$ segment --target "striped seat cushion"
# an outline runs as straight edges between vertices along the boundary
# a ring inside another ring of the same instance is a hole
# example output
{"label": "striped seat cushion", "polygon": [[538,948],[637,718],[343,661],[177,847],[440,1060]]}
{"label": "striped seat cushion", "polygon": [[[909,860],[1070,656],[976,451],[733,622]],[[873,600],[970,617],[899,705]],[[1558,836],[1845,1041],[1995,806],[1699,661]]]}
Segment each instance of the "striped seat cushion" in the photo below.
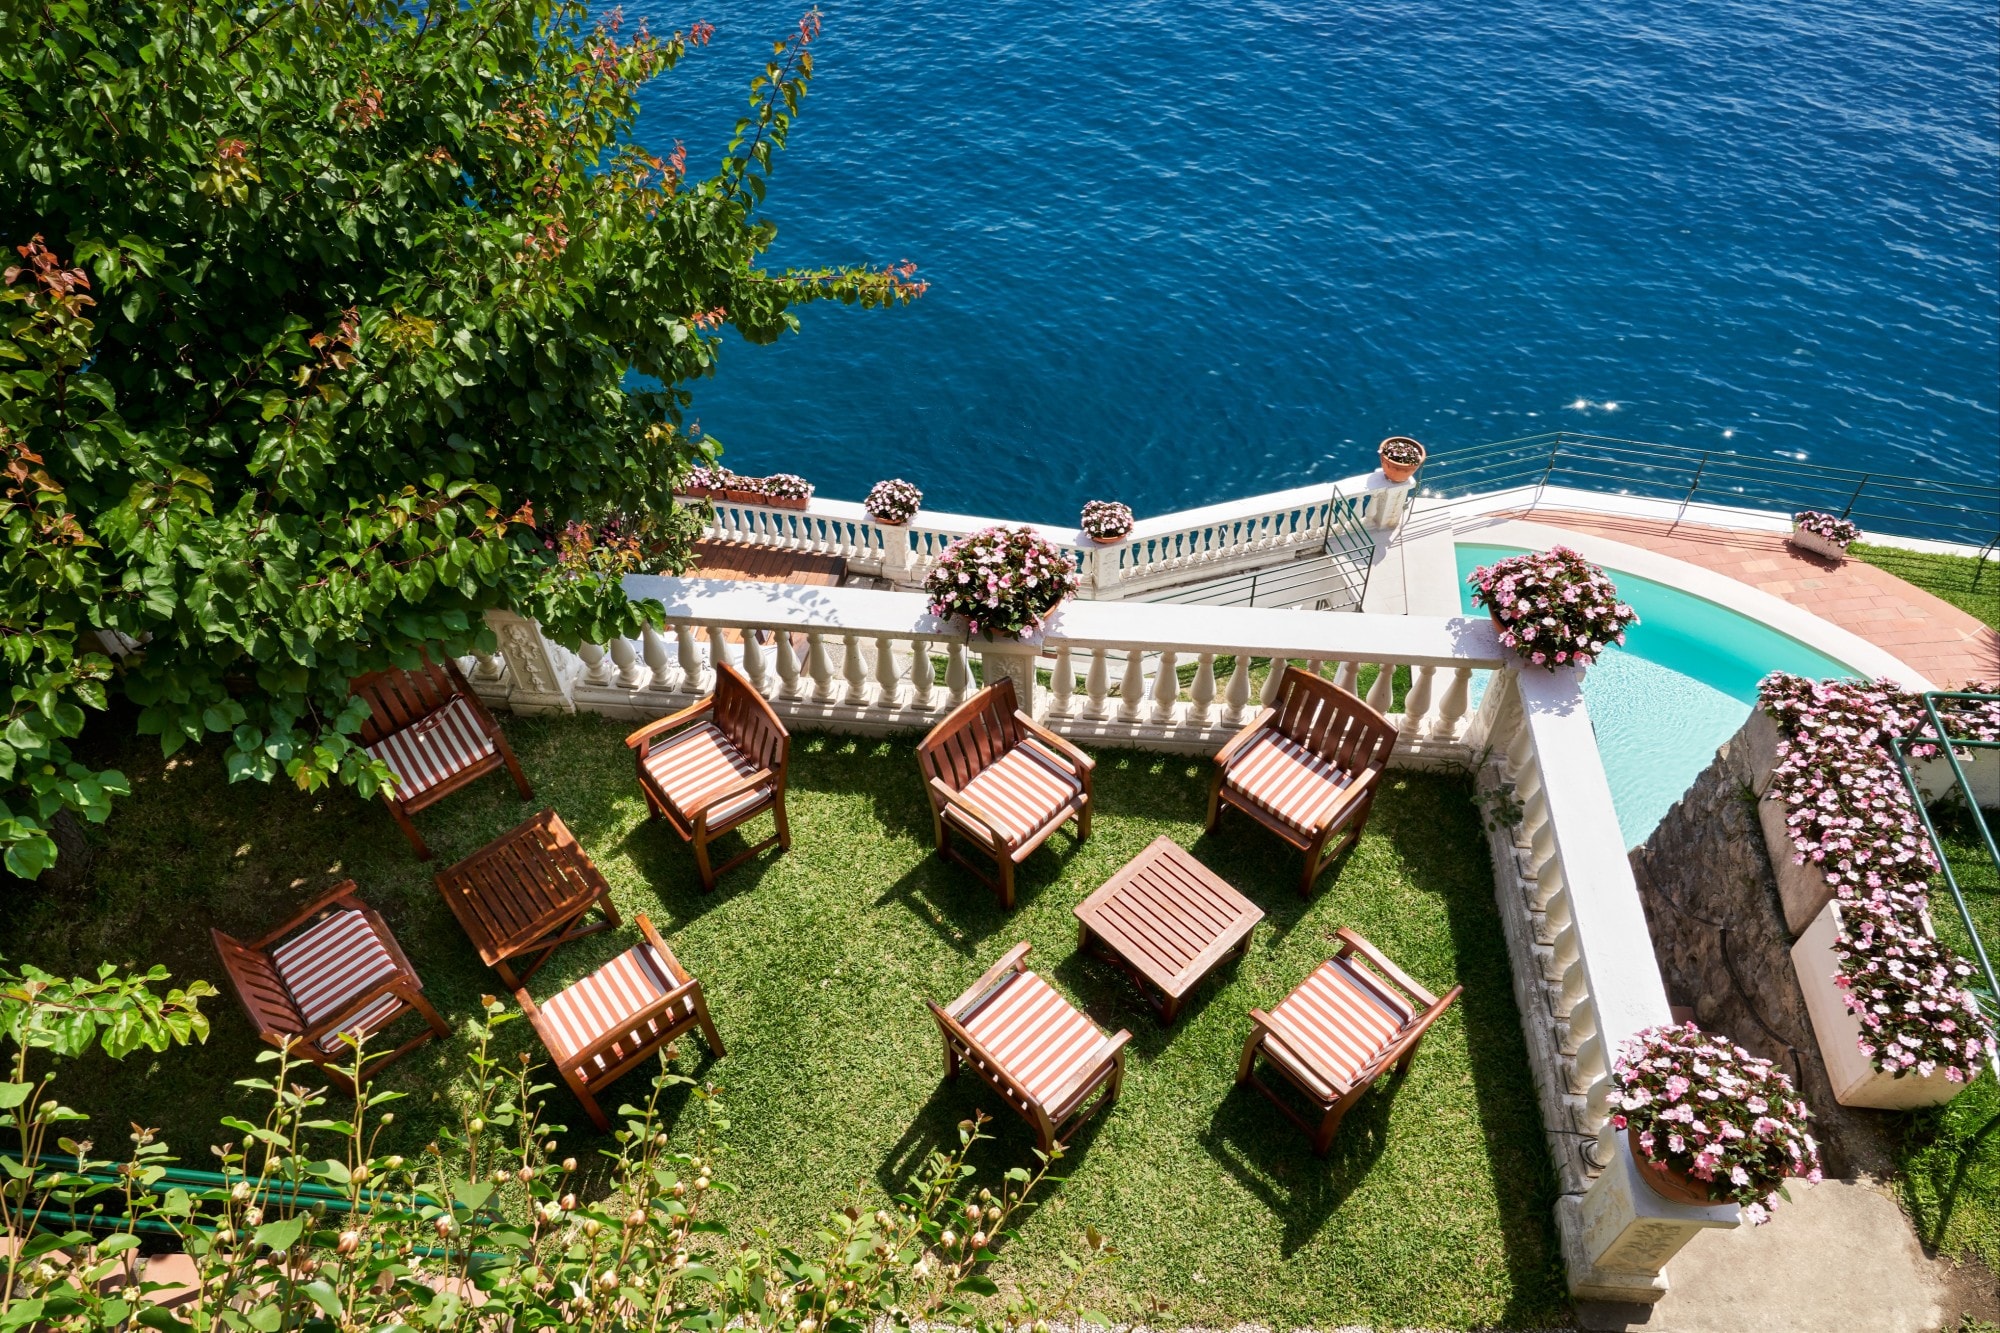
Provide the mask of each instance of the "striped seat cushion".
{"label": "striped seat cushion", "polygon": [[[1090,1058],[1105,1038],[1098,1028],[1034,972],[1024,970],[987,998],[971,1015],[960,1020],[966,1032],[990,1054],[1004,1072],[1057,1119],[1070,1108],[1066,1105],[1051,1105],[1049,1099],[1064,1092],[1090,1065]],[[1074,1102],[1074,1092],[1064,1101]]]}
{"label": "striped seat cushion", "polygon": [[[392,954],[362,912],[343,908],[271,950],[270,959],[306,1027],[310,1028],[332,1016],[357,997],[400,973]],[[388,1021],[403,1002],[391,994],[383,997],[352,1018],[341,1030],[371,1035]],[[317,1042],[322,1050],[334,1051],[340,1048],[339,1033],[329,1033]]]}
{"label": "striped seat cushion", "polygon": [[543,1032],[553,1058],[564,1063],[603,1037],[618,1033],[620,1038],[612,1047],[573,1068],[585,1082],[637,1051],[645,1049],[668,1028],[693,1014],[692,996],[684,999],[672,1010],[633,1027],[634,1017],[674,987],[670,970],[650,943],[642,942],[539,1006]]}
{"label": "striped seat cushion", "polygon": [[389,735],[366,748],[367,753],[386,764],[397,779],[394,795],[407,801],[496,752],[495,742],[485,731],[468,700],[455,696],[443,707],[418,722]]}
{"label": "striped seat cushion", "polygon": [[[705,722],[669,737],[645,754],[642,760],[645,771],[678,815],[689,824],[716,792],[759,771],[759,766],[744,754],[715,724]],[[708,811],[708,824],[711,829],[768,801],[772,793],[768,786],[739,794]]]}
{"label": "striped seat cushion", "polygon": [[1332,811],[1343,790],[1353,782],[1355,775],[1332,765],[1275,730],[1266,730],[1237,755],[1225,771],[1225,785],[1260,809],[1305,835],[1316,834]]}
{"label": "striped seat cushion", "polygon": [[[1023,741],[974,777],[961,791],[1000,824],[999,831],[1009,846],[1018,848],[1049,825],[1067,817],[1080,803],[1082,781],[1066,769],[1044,745],[1031,738]],[[947,815],[973,832],[981,832],[978,822],[947,807]]]}
{"label": "striped seat cushion", "polygon": [[[1330,1101],[1353,1086],[1356,1076],[1402,1032],[1414,1015],[1404,999],[1352,964],[1337,958],[1324,964],[1271,1012],[1271,1034],[1264,1048],[1322,1099]],[[1339,1087],[1328,1085],[1328,1075],[1339,1079]]]}

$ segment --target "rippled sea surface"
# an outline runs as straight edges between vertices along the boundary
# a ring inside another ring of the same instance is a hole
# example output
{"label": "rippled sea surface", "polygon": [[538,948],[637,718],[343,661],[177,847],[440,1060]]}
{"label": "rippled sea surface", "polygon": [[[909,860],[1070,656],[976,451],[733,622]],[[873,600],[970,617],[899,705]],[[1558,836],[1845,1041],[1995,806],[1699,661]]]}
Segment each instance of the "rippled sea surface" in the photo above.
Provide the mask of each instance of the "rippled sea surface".
{"label": "rippled sea surface", "polygon": [[[1365,470],[1383,435],[1411,433],[1437,450],[1562,427],[1863,468],[1991,481],[2000,470],[2000,135],[2000,23],[1989,0],[1656,4],[1569,0],[1349,5],[1221,0],[854,4],[829,0],[812,92],[773,182],[774,264],[918,261],[932,289],[908,311],[802,310],[803,332],[769,349],[731,344],[716,379],[698,386],[695,413],[740,469],[804,472],[830,497],[857,498],[883,475],[917,480],[931,507],[1069,522],[1084,499],[1121,498],[1146,514]],[[802,6],[746,2],[686,10],[647,0],[624,9],[666,30],[703,17],[719,27],[713,44],[650,88],[641,137],[661,151],[682,140],[696,168],[718,159],[750,78]]]}

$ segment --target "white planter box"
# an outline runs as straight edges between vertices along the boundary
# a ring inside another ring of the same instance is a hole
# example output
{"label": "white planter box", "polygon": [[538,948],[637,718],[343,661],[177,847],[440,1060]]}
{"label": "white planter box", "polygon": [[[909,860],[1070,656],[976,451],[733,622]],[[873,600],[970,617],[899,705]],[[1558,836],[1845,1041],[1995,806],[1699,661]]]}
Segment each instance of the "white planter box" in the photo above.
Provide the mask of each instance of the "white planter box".
{"label": "white planter box", "polygon": [[1847,546],[1835,542],[1818,534],[1794,527],[1790,537],[1791,544],[1801,550],[1820,555],[1838,562],[1845,560],[1847,553]]}
{"label": "white planter box", "polygon": [[1809,860],[1802,864],[1794,863],[1798,853],[1786,824],[1787,806],[1777,795],[1767,793],[1757,801],[1757,812],[1776,880],[1788,930],[1796,937],[1807,928],[1836,895],[1817,866]]}
{"label": "white planter box", "polygon": [[1858,1048],[1862,1025],[1844,1004],[1842,989],[1833,980],[1840,970],[1834,952],[1839,929],[1839,903],[1829,902],[1792,947],[1792,957],[1820,1050],[1826,1064],[1836,1100],[1844,1105],[1898,1110],[1946,1103],[1967,1085],[1948,1081],[1940,1071],[1927,1078],[1911,1073],[1896,1077],[1878,1070]]}
{"label": "white planter box", "polygon": [[[1984,810],[2000,809],[2000,750],[1971,750],[1958,758],[1971,788],[1975,802]],[[1912,771],[1927,801],[1933,801],[1959,790],[1948,760],[1941,755],[1930,759],[1917,761],[1912,764]]]}

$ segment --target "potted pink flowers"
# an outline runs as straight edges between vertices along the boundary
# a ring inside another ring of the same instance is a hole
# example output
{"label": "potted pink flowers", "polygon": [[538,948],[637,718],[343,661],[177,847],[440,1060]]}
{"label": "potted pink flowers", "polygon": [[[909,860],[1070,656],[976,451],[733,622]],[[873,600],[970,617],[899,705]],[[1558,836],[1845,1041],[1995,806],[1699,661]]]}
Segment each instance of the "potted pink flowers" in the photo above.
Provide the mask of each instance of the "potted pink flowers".
{"label": "potted pink flowers", "polygon": [[1048,614],[1077,588],[1076,566],[1061,550],[1029,528],[992,527],[968,535],[949,544],[924,581],[933,616],[962,619],[971,633],[997,637],[1020,637],[1039,627]]}
{"label": "potted pink flowers", "polygon": [[1806,510],[1795,513],[1790,541],[1794,547],[1837,561],[1845,560],[1848,546],[1860,536],[1858,526],[1843,518],[1815,510]]}
{"label": "potted pink flowers", "polygon": [[1627,627],[1639,620],[1632,607],[1618,600],[1615,586],[1605,572],[1565,546],[1555,546],[1549,550],[1508,557],[1474,571],[1468,581],[1474,585],[1473,602],[1486,608],[1498,629],[1501,643],[1528,661],[1552,671],[1563,665],[1588,666],[1610,644],[1623,644]]}
{"label": "potted pink flowers", "polygon": [[806,509],[815,490],[812,484],[802,477],[792,474],[780,473],[761,478],[759,489],[765,500],[771,507],[800,510]]}
{"label": "potted pink flowers", "polygon": [[1807,1127],[1810,1113],[1787,1077],[1768,1062],[1691,1024],[1658,1026],[1638,1032],[1624,1044],[1614,1070],[1613,1127],[1626,1132],[1645,1179],[1663,1198],[1698,1205],[1736,1201],[1753,1226],[1765,1223],[1783,1195],[1785,1178],[1798,1175],[1815,1184],[1822,1178],[1817,1146]]}
{"label": "potted pink flowers", "polygon": [[894,526],[905,524],[918,512],[923,498],[922,492],[912,483],[899,479],[877,481],[863,501],[864,511],[877,523]]}
{"label": "potted pink flowers", "polygon": [[1121,541],[1133,529],[1135,519],[1132,510],[1121,502],[1094,500],[1083,505],[1078,526],[1098,545],[1108,545]]}

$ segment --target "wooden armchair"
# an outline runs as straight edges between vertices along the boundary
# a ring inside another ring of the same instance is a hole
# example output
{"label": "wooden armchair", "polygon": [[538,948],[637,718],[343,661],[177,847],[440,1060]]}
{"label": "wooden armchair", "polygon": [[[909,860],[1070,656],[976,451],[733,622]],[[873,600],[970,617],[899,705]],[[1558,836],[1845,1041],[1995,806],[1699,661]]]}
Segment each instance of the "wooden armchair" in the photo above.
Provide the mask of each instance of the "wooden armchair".
{"label": "wooden armchair", "polygon": [[1314,882],[1332,859],[1358,839],[1369,814],[1379,779],[1398,736],[1387,719],[1349,692],[1316,675],[1287,666],[1273,705],[1262,710],[1215,755],[1206,827],[1214,832],[1225,806],[1236,807],[1306,855],[1299,891],[1309,898]]}
{"label": "wooden armchair", "polygon": [[[1399,1075],[1406,1071],[1425,1032],[1462,992],[1456,985],[1440,999],[1421,987],[1358,934],[1341,927],[1339,952],[1268,1013],[1252,1009],[1253,1031],[1243,1048],[1237,1080],[1255,1085],[1292,1122],[1312,1137],[1314,1153],[1324,1157],[1342,1117],[1392,1063]],[[1317,1126],[1309,1123],[1256,1074],[1258,1054],[1321,1111]]]}
{"label": "wooden armchair", "polygon": [[384,1030],[408,1012],[418,1013],[429,1026],[392,1051],[370,1058],[360,1071],[363,1080],[435,1036],[449,1035],[449,1028],[423,994],[423,984],[379,914],[356,897],[352,880],[337,884],[277,928],[248,943],[214,929],[210,930],[227,979],[251,1022],[265,1042],[320,1065],[329,1078],[351,1093],[354,1083],[341,1066],[351,1063],[351,1050],[343,1036],[367,1037]]}
{"label": "wooden armchair", "polygon": [[[1042,727],[1018,709],[1012,680],[1003,678],[972,696],[937,724],[918,747],[918,758],[932,806],[938,852],[959,863],[997,892],[1004,909],[1014,908],[1016,867],[1072,817],[1077,821],[1077,843],[1088,840],[1091,828],[1093,760],[1068,741]],[[958,850],[955,838],[979,849],[996,867],[996,880]]]}
{"label": "wooden armchair", "polygon": [[419,671],[391,669],[356,677],[349,690],[368,704],[371,713],[361,730],[361,744],[371,756],[386,763],[396,780],[379,794],[421,861],[433,855],[412,822],[411,815],[504,765],[524,801],[533,794],[504,735],[482,702],[474,695],[455,661],[446,658],[439,662],[426,657]]}
{"label": "wooden armchair", "polygon": [[642,912],[635,917],[643,938],[640,943],[538,1006],[523,987],[514,994],[569,1087],[600,1132],[609,1132],[611,1122],[597,1099],[603,1090],[660,1048],[698,1026],[716,1058],[727,1054],[710,1018],[701,984],[687,973]]}
{"label": "wooden armchair", "polygon": [[1019,943],[948,1007],[926,1000],[943,1036],[947,1078],[953,1078],[967,1065],[1034,1127],[1041,1151],[1050,1152],[1058,1142],[1066,1142],[1085,1121],[1117,1099],[1122,1087],[1129,1030],[1108,1036],[1023,963],[1031,945]]}
{"label": "wooden armchair", "polygon": [[[713,692],[694,705],[633,732],[625,741],[635,754],[639,784],[654,815],[664,818],[694,848],[702,890],[712,892],[718,876],[774,845],[788,851],[791,841],[785,802],[790,737],[772,708],[734,667],[718,659]],[[710,867],[709,843],[768,809],[774,816],[775,832],[718,867]]]}

